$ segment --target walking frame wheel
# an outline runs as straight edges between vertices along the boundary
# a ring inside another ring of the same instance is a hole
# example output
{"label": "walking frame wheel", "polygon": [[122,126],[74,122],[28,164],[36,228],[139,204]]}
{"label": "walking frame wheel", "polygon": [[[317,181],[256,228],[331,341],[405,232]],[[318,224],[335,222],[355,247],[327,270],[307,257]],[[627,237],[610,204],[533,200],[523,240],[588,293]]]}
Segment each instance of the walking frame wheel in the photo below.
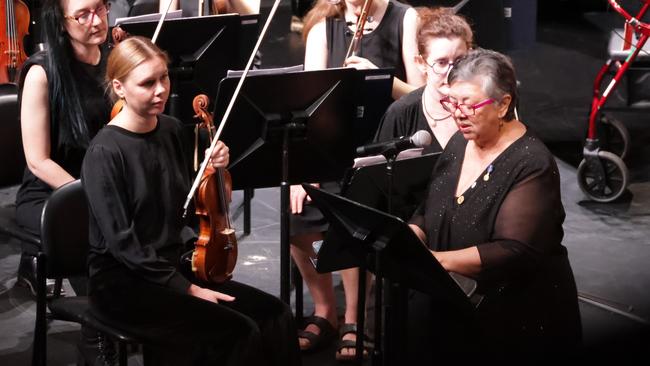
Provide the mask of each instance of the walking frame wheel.
{"label": "walking frame wheel", "polygon": [[621,196],[627,188],[629,181],[629,174],[626,166],[622,159],[612,152],[600,151],[589,153],[585,153],[585,157],[581,162],[578,168],[577,173],[578,184],[583,192],[593,201],[605,203],[612,202]]}
{"label": "walking frame wheel", "polygon": [[613,153],[622,159],[625,159],[629,150],[630,135],[627,129],[620,120],[610,116],[604,115],[601,118],[601,124],[604,134],[604,139],[603,148]]}

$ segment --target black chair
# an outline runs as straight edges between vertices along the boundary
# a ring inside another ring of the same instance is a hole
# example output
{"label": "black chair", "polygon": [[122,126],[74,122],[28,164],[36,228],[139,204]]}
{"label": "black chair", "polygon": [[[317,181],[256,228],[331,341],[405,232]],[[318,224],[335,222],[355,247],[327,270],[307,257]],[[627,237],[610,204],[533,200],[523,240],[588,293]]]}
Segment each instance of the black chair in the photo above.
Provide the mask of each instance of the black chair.
{"label": "black chair", "polygon": [[[18,102],[17,89],[14,84],[0,84],[0,134],[0,165],[1,169],[0,176],[0,188],[10,187],[20,184],[26,166],[24,157],[22,144]],[[12,204],[4,207],[0,207],[0,232],[23,241],[32,243],[36,245],[40,245],[40,239],[37,237],[26,232],[19,227],[15,220],[15,208]]]}
{"label": "black chair", "polygon": [[[44,206],[41,221],[41,237],[42,249],[37,258],[37,302],[32,361],[32,365],[45,365],[47,357],[47,323],[49,319],[75,322],[100,331],[118,343],[119,365],[127,366],[127,344],[136,345],[143,343],[130,334],[128,329],[118,329],[97,319],[89,308],[88,298],[84,296],[60,296],[62,279],[67,277],[87,275],[88,229],[88,210],[87,201],[80,181],[76,180],[65,185],[54,191]],[[55,297],[46,298],[46,278],[56,278]],[[47,314],[46,306],[51,311]]]}
{"label": "black chair", "polygon": [[0,123],[0,166],[2,166],[2,174],[0,174],[0,187],[6,187],[19,184],[21,181],[25,166],[25,161],[22,146],[17,91],[16,85],[10,84],[0,84],[0,116],[2,116]]}

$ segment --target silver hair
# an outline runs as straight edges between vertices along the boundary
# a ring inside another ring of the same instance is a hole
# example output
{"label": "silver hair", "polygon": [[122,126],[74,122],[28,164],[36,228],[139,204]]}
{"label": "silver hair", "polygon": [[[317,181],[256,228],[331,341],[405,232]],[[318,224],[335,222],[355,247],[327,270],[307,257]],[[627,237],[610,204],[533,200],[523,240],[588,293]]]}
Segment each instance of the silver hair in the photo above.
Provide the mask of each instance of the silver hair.
{"label": "silver hair", "polygon": [[470,51],[467,55],[456,61],[452,68],[448,77],[448,82],[450,86],[454,81],[481,81],[482,89],[488,96],[496,101],[501,101],[505,95],[510,95],[512,99],[504,118],[507,122],[515,118],[515,109],[518,99],[517,82],[514,67],[509,57],[495,51],[478,48]]}

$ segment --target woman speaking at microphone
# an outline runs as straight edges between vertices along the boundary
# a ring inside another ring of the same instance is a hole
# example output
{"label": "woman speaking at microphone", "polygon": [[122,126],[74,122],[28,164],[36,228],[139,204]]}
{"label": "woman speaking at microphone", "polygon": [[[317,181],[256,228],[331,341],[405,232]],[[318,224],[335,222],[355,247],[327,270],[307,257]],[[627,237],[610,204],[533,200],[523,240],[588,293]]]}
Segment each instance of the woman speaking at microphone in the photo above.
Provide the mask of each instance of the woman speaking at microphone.
{"label": "woman speaking at microphone", "polygon": [[[300,359],[295,327],[290,308],[275,297],[233,280],[220,285],[199,283],[180,260],[186,244],[193,239],[193,234],[180,217],[185,196],[189,189],[190,177],[184,157],[180,121],[162,114],[169,94],[169,81],[166,55],[146,38],[132,37],[120,43],[109,55],[106,78],[116,96],[124,101],[124,108],[91,142],[82,166],[82,181],[90,207],[89,297],[91,306],[99,316],[109,323],[128,323],[164,365],[300,365]],[[226,167],[229,159],[228,148],[220,141],[210,158],[214,168]]]}

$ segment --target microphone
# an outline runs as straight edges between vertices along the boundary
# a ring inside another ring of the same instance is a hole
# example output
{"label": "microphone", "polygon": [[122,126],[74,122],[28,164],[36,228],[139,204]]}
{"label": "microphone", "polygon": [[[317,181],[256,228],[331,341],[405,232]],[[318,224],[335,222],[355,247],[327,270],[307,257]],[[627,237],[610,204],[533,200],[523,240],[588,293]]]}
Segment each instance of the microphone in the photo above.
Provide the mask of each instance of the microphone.
{"label": "microphone", "polygon": [[432,140],[430,133],[424,130],[420,130],[411,136],[405,137],[400,137],[400,138],[388,141],[374,143],[362,146],[356,149],[357,156],[362,156],[383,154],[384,152],[391,151],[398,152],[412,148],[418,148],[427,146],[431,144]]}

